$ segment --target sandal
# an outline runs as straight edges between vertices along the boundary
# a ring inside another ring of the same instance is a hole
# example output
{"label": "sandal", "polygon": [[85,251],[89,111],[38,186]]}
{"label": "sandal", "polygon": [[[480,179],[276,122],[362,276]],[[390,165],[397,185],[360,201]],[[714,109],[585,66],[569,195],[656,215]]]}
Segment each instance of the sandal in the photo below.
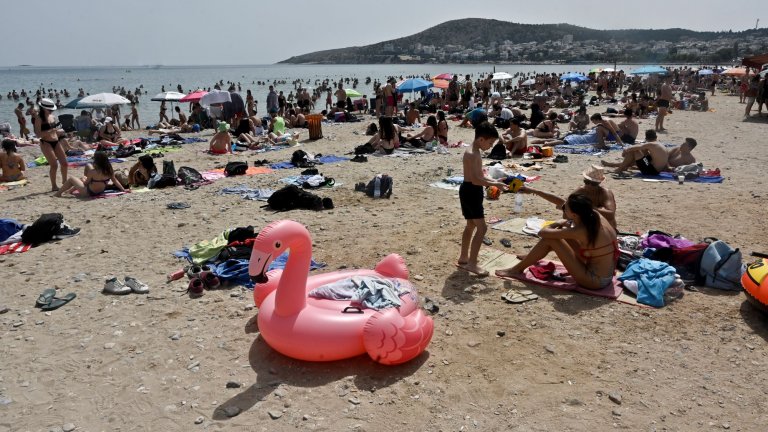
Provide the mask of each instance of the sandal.
{"label": "sandal", "polygon": [[535,300],[540,297],[529,290],[520,290],[512,289],[503,294],[502,294],[501,298],[508,303],[513,304],[519,304],[524,303],[528,301]]}
{"label": "sandal", "polygon": [[511,242],[509,239],[505,238],[504,238],[500,240],[500,243],[505,247],[510,248],[511,246]]}
{"label": "sandal", "polygon": [[36,307],[42,307],[51,303],[56,294],[56,289],[52,288],[46,288],[40,295],[36,301]]}
{"label": "sandal", "polygon": [[75,293],[70,293],[61,298],[54,297],[51,302],[41,307],[42,311],[49,311],[57,309],[65,305],[77,297]]}

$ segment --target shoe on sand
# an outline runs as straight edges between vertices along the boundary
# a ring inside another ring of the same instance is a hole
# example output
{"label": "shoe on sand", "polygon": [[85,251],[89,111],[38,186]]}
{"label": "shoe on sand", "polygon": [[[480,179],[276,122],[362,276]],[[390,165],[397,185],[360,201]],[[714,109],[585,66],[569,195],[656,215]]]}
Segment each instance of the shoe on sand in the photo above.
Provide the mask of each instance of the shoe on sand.
{"label": "shoe on sand", "polygon": [[124,279],[125,286],[130,288],[133,293],[142,294],[147,294],[149,291],[149,287],[144,283],[140,281],[135,278],[128,276],[127,275]]}
{"label": "shoe on sand", "polygon": [[122,295],[131,293],[133,290],[115,277],[111,278],[106,281],[102,292],[106,294]]}

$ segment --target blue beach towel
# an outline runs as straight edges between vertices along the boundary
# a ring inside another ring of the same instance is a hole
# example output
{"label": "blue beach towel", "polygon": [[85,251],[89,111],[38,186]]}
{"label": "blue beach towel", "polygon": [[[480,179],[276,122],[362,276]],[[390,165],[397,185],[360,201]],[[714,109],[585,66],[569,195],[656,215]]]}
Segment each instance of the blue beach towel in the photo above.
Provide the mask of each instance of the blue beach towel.
{"label": "blue beach towel", "polygon": [[[639,173],[635,175],[636,178],[649,179],[659,180],[666,181],[677,181],[677,178],[675,174],[670,172],[663,172],[658,175],[643,175]],[[721,183],[724,181],[724,177],[720,176],[700,176],[693,179],[686,179],[685,182],[708,183]]]}

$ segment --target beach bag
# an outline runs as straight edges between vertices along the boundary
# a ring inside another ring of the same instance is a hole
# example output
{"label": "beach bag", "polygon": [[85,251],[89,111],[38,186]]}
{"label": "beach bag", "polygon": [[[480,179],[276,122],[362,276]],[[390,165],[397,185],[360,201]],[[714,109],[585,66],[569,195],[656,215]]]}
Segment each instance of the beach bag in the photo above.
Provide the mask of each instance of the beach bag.
{"label": "beach bag", "polygon": [[52,240],[55,234],[57,234],[62,227],[64,221],[62,213],[48,213],[40,216],[33,224],[29,226],[22,232],[21,239],[22,243],[34,245],[40,244]]}
{"label": "beach bag", "polygon": [[739,249],[735,249],[723,241],[718,240],[710,244],[704,251],[701,259],[700,270],[700,275],[704,278],[703,282],[705,286],[726,290],[730,290],[737,291],[741,289],[740,279],[744,270],[744,265],[742,262],[742,255]]}
{"label": "beach bag", "polygon": [[177,173],[173,161],[165,160],[163,162],[163,170],[162,174],[159,173],[150,179],[148,186],[150,188],[160,188],[171,187],[176,186],[178,180],[177,177]]}
{"label": "beach bag", "polygon": [[234,162],[228,162],[225,168],[225,175],[228,176],[243,175],[246,173],[248,166],[247,162],[232,161]]}
{"label": "beach bag", "polygon": [[305,151],[301,150],[297,150],[293,152],[291,159],[291,163],[296,167],[305,168],[309,168],[314,166],[314,162],[310,160],[309,155]]}
{"label": "beach bag", "polygon": [[115,151],[114,153],[115,157],[120,158],[125,158],[130,156],[137,152],[136,148],[134,145],[130,145],[124,146],[125,145],[120,145]]}
{"label": "beach bag", "polygon": [[191,185],[205,181],[200,172],[193,168],[185,166],[183,166],[178,169],[178,177],[182,184],[187,185]]}
{"label": "beach bag", "polygon": [[488,158],[496,160],[501,160],[506,159],[507,155],[506,154],[506,148],[504,144],[500,142],[493,147],[488,157]]}
{"label": "beach bag", "polygon": [[267,202],[269,207],[278,211],[286,211],[296,209],[319,210],[334,208],[332,201],[329,197],[324,199],[316,195],[306,191],[294,185],[289,185],[271,194]]}
{"label": "beach bag", "polygon": [[389,175],[383,174],[377,175],[370,181],[368,183],[365,190],[367,195],[374,198],[390,198],[392,193],[393,185],[393,179]]}
{"label": "beach bag", "polygon": [[703,170],[703,164],[699,162],[699,163],[692,164],[679,166],[674,169],[675,176],[684,176],[686,180],[690,180],[699,177]]}

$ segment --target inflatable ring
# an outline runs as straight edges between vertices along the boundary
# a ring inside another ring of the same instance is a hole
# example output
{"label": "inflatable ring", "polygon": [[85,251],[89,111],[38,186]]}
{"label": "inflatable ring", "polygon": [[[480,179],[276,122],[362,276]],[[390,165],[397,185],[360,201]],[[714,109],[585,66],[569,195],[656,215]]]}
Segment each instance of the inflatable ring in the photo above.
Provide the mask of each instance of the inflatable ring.
{"label": "inflatable ring", "polygon": [[748,265],[746,270],[741,277],[741,283],[749,301],[758,308],[767,313],[768,313],[768,259],[761,259]]}

